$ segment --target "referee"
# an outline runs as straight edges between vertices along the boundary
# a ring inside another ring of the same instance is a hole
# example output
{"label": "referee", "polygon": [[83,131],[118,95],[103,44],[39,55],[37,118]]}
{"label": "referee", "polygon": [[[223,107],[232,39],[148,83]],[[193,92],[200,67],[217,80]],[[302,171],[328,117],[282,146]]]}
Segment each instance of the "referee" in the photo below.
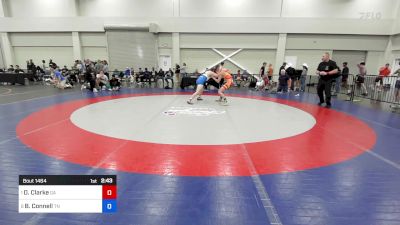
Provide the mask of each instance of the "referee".
{"label": "referee", "polygon": [[[318,66],[317,71],[317,75],[321,76],[320,77],[319,82],[317,88],[317,92],[320,99],[320,102],[317,104],[321,106],[324,103],[326,103],[326,108],[330,108],[331,106],[331,91],[332,83],[336,76],[335,76],[338,72],[338,67],[335,61],[330,60],[330,54],[326,52],[325,52],[323,56],[322,57],[322,61]],[[325,99],[324,96],[324,91],[325,93]]]}

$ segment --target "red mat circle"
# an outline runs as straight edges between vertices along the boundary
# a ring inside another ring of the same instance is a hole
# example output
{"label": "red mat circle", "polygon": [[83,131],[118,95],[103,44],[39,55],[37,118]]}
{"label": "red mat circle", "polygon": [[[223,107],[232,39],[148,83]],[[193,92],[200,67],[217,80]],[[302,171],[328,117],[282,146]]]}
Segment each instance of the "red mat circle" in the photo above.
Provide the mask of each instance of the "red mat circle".
{"label": "red mat circle", "polygon": [[[128,172],[151,174],[183,176],[248,176],[258,174],[269,174],[296,171],[326,166],[344,161],[357,156],[372,148],[376,141],[375,132],[366,124],[353,116],[334,110],[330,110],[309,104],[287,100],[255,96],[229,95],[236,97],[248,98],[285,104],[302,110],[314,116],[317,122],[313,128],[302,134],[282,139],[242,144],[222,145],[177,145],[152,143],[124,140],[95,134],[77,127],[70,120],[70,116],[75,110],[93,103],[121,98],[155,95],[161,94],[131,94],[78,100],[50,106],[32,114],[22,120],[17,127],[17,135],[23,143],[37,151],[52,157],[69,162],[91,167],[111,169]],[[168,95],[177,95],[183,93],[168,93]]]}

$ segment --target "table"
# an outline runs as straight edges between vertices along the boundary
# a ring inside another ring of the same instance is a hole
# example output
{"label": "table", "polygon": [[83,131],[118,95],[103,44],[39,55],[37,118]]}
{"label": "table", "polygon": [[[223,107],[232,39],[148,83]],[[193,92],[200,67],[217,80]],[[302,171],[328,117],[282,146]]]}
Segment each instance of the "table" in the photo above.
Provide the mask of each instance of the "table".
{"label": "table", "polygon": [[182,88],[180,89],[184,89],[186,87],[191,86],[193,86],[191,85],[196,86],[196,83],[197,77],[183,77],[181,81],[180,87]]}
{"label": "table", "polygon": [[17,83],[23,85],[25,85],[25,78],[30,79],[34,78],[32,73],[0,73],[0,83],[2,82],[13,83],[11,84]]}

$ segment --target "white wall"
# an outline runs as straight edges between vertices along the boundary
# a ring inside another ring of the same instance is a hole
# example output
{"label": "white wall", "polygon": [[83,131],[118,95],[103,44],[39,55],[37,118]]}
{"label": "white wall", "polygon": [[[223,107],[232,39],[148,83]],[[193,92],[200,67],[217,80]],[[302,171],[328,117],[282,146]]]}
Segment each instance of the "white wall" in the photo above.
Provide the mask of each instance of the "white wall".
{"label": "white wall", "polygon": [[343,18],[366,19],[373,19],[377,20],[382,19],[392,19],[396,18],[396,9],[398,1],[396,0],[322,0],[284,0],[282,10],[283,8],[282,17],[302,17],[325,18]]}
{"label": "white wall", "polygon": [[180,53],[181,59],[182,64],[184,61],[187,65],[187,72],[194,72],[196,69],[201,70],[205,68],[219,60],[221,57],[210,49],[181,49]]}
{"label": "white wall", "polygon": [[5,68],[5,63],[3,59],[3,50],[1,44],[0,47],[0,68]]}
{"label": "white wall", "polygon": [[[6,0],[6,8],[10,9],[11,18],[0,18],[0,32],[46,31],[50,32],[61,31],[104,31],[104,24],[148,24],[152,22],[160,24],[160,32],[238,33],[337,33],[360,34],[391,34],[398,29],[394,28],[397,9],[399,4],[397,0],[327,0],[323,1],[315,0],[207,0],[200,1],[195,0]],[[381,15],[379,19],[359,19],[363,12],[370,12]],[[48,21],[47,17],[55,17]],[[33,18],[26,21],[26,17]],[[280,16],[282,3],[282,16]]]}
{"label": "white wall", "polygon": [[[237,62],[241,65],[243,66],[253,73],[258,73],[260,68],[261,67],[263,62],[271,63],[275,66],[275,62],[276,50],[268,49],[269,50],[263,49],[244,49],[236,55],[232,57],[233,60]],[[232,69],[231,69],[231,70],[236,71]]]}
{"label": "white wall", "polygon": [[40,64],[40,60],[45,59],[47,63],[50,58],[60,66],[66,65],[71,66],[73,62],[72,33],[11,33],[10,38],[11,46],[13,47],[14,55],[14,63],[19,64],[22,68],[26,68],[26,60],[33,59],[36,64]]}
{"label": "white wall", "polygon": [[[324,53],[324,52],[328,52],[332,55],[332,50],[324,49],[326,50],[286,50],[285,53],[285,57],[288,56],[296,56],[297,58],[297,64],[296,68],[300,70],[302,63],[307,63],[309,70],[309,75],[314,75],[319,63],[321,62],[321,58]],[[275,68],[279,69],[280,65],[276,65]],[[279,71],[275,71],[276,74]]]}
{"label": "white wall", "polygon": [[82,51],[82,58],[85,59],[98,60],[96,59],[104,60],[102,59],[108,60],[107,44],[105,32],[84,32],[80,34],[80,39]]}
{"label": "white wall", "polygon": [[169,17],[173,16],[173,0],[80,0],[78,5],[79,11],[79,16],[100,17]]}
{"label": "white wall", "polygon": [[400,34],[398,35],[396,35],[392,37],[392,50],[400,50]]}
{"label": "white wall", "polygon": [[364,35],[319,35],[297,34],[288,34],[287,40],[286,49],[323,49],[346,50],[366,50],[383,51],[385,50],[389,40],[389,36],[378,36],[372,35],[368,36]]}
{"label": "white wall", "polygon": [[95,60],[109,60],[108,57],[108,53],[106,47],[82,47],[82,59],[90,59],[94,61]]}
{"label": "white wall", "polygon": [[53,47],[55,46],[49,47],[38,46],[30,47],[13,47],[15,57],[15,61],[14,61],[16,65],[20,65],[21,68],[26,69],[26,60],[32,59],[36,65],[41,65],[41,60],[44,59],[48,64],[49,59],[53,59],[56,64],[61,67],[65,65],[69,67],[73,65],[73,51],[72,47]]}
{"label": "white wall", "polygon": [[127,0],[18,0],[5,0],[10,16],[17,17],[65,17],[79,15],[79,16],[100,17],[169,17],[174,16],[174,6],[176,9],[175,15],[183,17],[290,17],[328,18],[352,18],[359,19],[363,13],[373,13],[374,16],[380,15],[381,19],[396,18],[397,0],[327,0],[323,1],[315,0],[208,0]]}
{"label": "white wall", "polygon": [[172,34],[170,33],[159,33],[158,36],[158,44],[159,48],[171,49],[172,47]]}
{"label": "white wall", "polygon": [[[368,69],[374,68],[373,65],[369,65],[369,64],[366,59],[367,59],[367,52],[365,51],[343,51],[339,50],[339,51],[334,50],[332,54],[332,58],[337,64],[340,68],[343,68],[343,62],[347,62],[348,63],[349,73],[352,74],[358,74],[358,68],[359,67],[355,66],[361,62],[367,62],[368,65],[367,68]],[[368,66],[373,66],[369,68],[368,67]]]}
{"label": "white wall", "polygon": [[367,54],[366,61],[366,65],[367,73],[373,75],[377,75],[378,73],[379,68],[383,66],[386,62],[383,62],[383,60],[384,52],[380,51],[368,51]]}
{"label": "white wall", "polygon": [[6,3],[9,16],[14,17],[71,17],[76,16],[76,11],[75,0],[6,0]]}
{"label": "white wall", "polygon": [[66,33],[10,33],[10,38],[12,46],[72,46],[72,34],[70,33],[64,32]]}
{"label": "white wall", "polygon": [[102,47],[106,47],[107,43],[106,39],[106,35],[105,32],[82,32],[78,35],[80,35],[80,39],[82,47],[83,46],[91,46]]}
{"label": "white wall", "polygon": [[104,24],[121,25],[149,25],[149,23],[158,23],[159,32],[201,33],[300,33],[337,34],[355,34],[378,35],[389,35],[393,34],[393,26],[394,20],[390,19],[372,20],[348,19],[334,19],[324,18],[320,19],[310,18],[270,18],[252,17],[242,18],[238,17],[214,18],[206,17],[202,18],[174,17],[73,17],[53,18],[51,19],[35,17],[28,20],[24,18],[0,18],[0,32],[69,32],[73,31],[88,32],[104,32]]}
{"label": "white wall", "polygon": [[[274,63],[276,56],[276,51],[278,39],[278,34],[212,34],[180,33],[181,63],[186,62],[188,66],[188,71],[193,72],[196,68],[200,70],[212,65],[223,58],[211,49],[214,48],[226,55],[228,55],[239,49],[243,49],[243,50],[231,58],[246,69],[254,73],[257,73],[263,61]],[[226,67],[232,71],[236,71],[240,68],[226,60]]]}
{"label": "white wall", "polygon": [[[173,52],[172,33],[159,33],[157,38],[158,48],[158,56],[169,56],[172,60]],[[172,61],[171,62],[172,64]]]}
{"label": "white wall", "polygon": [[281,0],[267,0],[269,1],[261,0],[180,0],[180,16],[183,17],[279,17],[281,9]]}
{"label": "white wall", "polygon": [[[253,73],[258,73],[259,70],[263,62],[272,63],[274,66],[275,60],[276,50],[262,49],[245,49],[240,52],[232,57],[231,59]],[[219,55],[211,49],[208,48],[202,49],[195,48],[197,49],[181,49],[181,63],[187,63],[187,72],[193,72],[197,69],[201,70],[206,68],[222,59],[222,56]],[[228,60],[225,60],[225,67],[236,73],[240,68]],[[227,55],[233,52],[238,49],[216,49],[219,51],[226,55]]]}
{"label": "white wall", "polygon": [[[310,71],[314,71],[321,60],[321,57],[324,51],[315,51],[313,50],[325,49],[330,50],[327,52],[331,52],[335,50],[358,51],[363,51],[367,52],[366,61],[366,66],[368,71],[374,74],[381,65],[384,57],[384,51],[385,51],[389,41],[389,36],[343,35],[320,35],[298,34],[289,34],[287,40],[286,49],[286,57],[288,54],[296,56],[300,54],[299,58],[308,64]],[[358,72],[354,69],[354,65],[349,65],[351,72],[355,73]],[[335,58],[334,53],[331,57]],[[298,61],[300,65],[303,63]]]}
{"label": "white wall", "polygon": [[184,33],[180,35],[180,44],[181,48],[252,48],[261,49],[259,48],[268,49],[274,49],[277,47],[278,35],[276,34],[217,34],[196,34]]}

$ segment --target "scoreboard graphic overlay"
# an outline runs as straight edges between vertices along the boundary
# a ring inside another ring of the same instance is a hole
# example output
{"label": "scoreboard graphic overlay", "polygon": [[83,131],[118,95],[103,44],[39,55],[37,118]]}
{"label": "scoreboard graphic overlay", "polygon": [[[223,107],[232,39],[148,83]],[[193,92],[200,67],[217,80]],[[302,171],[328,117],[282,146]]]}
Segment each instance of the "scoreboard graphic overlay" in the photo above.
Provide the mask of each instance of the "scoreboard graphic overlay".
{"label": "scoreboard graphic overlay", "polygon": [[117,209],[117,184],[116,175],[19,175],[19,212],[22,213],[114,213]]}

